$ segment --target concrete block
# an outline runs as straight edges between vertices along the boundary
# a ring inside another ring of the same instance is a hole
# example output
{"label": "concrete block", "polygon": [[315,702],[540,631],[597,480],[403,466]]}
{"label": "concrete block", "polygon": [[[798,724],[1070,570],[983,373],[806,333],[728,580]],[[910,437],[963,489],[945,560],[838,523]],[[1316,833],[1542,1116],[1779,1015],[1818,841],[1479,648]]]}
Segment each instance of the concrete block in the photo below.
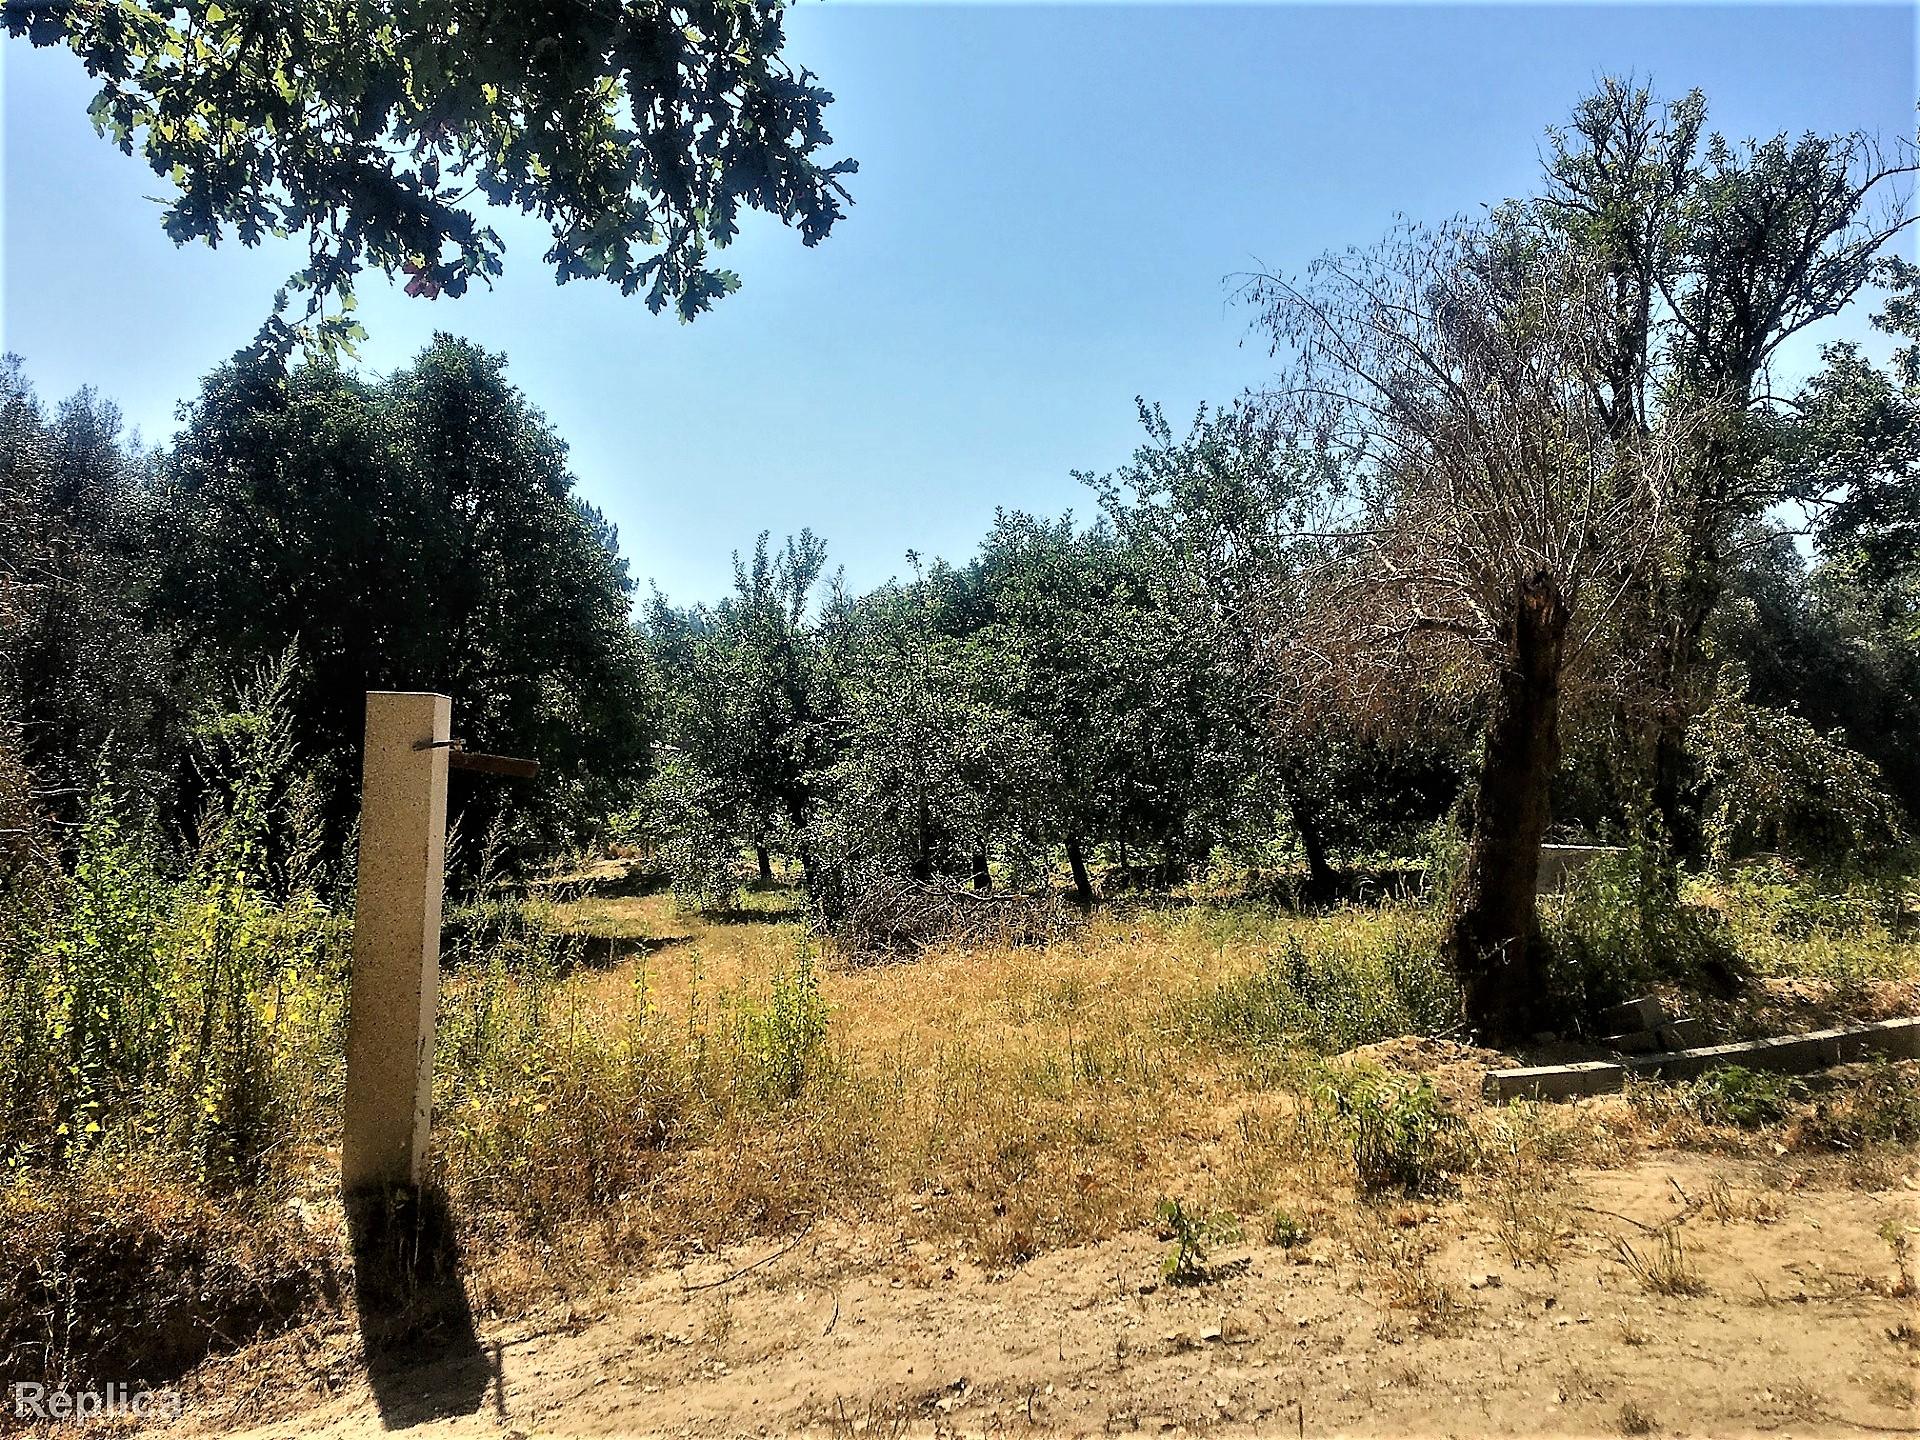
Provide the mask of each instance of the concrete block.
{"label": "concrete block", "polygon": [[1662,1048],[1658,1031],[1651,1029],[1644,1029],[1621,1034],[1602,1036],[1601,1044],[1618,1053],[1650,1053]]}
{"label": "concrete block", "polygon": [[1907,1017],[1877,1022],[1865,1027],[1877,1037],[1881,1053],[1893,1059],[1920,1059],[1920,1017]]}
{"label": "concrete block", "polygon": [[1489,1071],[1483,1082],[1483,1093],[1489,1100],[1506,1101],[1518,1098],[1559,1099],[1618,1090],[1623,1086],[1626,1071],[1621,1064],[1603,1061],[1592,1061],[1554,1066],[1526,1067]]}
{"label": "concrete block", "polygon": [[[1799,1034],[1626,1056],[1618,1062],[1594,1062],[1489,1071],[1483,1082],[1483,1095],[1494,1102],[1523,1097],[1554,1099],[1620,1089],[1626,1076],[1673,1081],[1692,1079],[1718,1067],[1730,1065],[1789,1073],[1802,1073],[1879,1056],[1897,1059],[1920,1058],[1920,1016]],[[1668,1028],[1699,1023],[1691,1020],[1671,1022]]]}
{"label": "concrete block", "polygon": [[1667,1021],[1659,1026],[1658,1032],[1661,1049],[1672,1051],[1696,1047],[1705,1041],[1705,1027],[1701,1021],[1691,1018],[1680,1018]]}
{"label": "concrete block", "polygon": [[1542,845],[1535,891],[1541,895],[1563,892],[1595,860],[1602,856],[1621,853],[1621,847],[1568,845]]}
{"label": "concrete block", "polygon": [[1609,1033],[1622,1033],[1657,1030],[1668,1018],[1663,1003],[1656,997],[1648,996],[1630,1000],[1602,1011],[1598,1017],[1600,1028]]}
{"label": "concrete block", "polygon": [[1632,1074],[1644,1078],[1656,1078],[1672,1081],[1692,1079],[1720,1066],[1737,1065],[1763,1069],[1787,1068],[1780,1063],[1789,1057],[1790,1047],[1768,1042],[1737,1042],[1663,1052],[1632,1058],[1624,1062]]}
{"label": "concrete block", "polygon": [[1637,1057],[1622,1062],[1636,1075],[1657,1075],[1668,1080],[1693,1078],[1719,1066],[1732,1065],[1784,1073],[1804,1073],[1882,1055],[1897,1058],[1911,1054],[1920,1040],[1920,1019],[1900,1020],[1692,1048]]}

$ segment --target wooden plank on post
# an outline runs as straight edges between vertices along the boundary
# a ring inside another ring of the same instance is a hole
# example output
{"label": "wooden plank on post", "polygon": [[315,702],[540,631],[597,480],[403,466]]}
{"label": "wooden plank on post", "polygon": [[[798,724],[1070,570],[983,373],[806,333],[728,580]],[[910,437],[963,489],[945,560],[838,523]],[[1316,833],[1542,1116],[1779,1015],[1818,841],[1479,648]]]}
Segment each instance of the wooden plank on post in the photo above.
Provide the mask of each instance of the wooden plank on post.
{"label": "wooden plank on post", "polygon": [[421,1182],[429,1130],[442,899],[451,703],[448,696],[415,692],[368,692],[366,699],[366,731],[350,994],[342,1168],[343,1190]]}
{"label": "wooden plank on post", "polygon": [[539,762],[523,758],[461,750],[457,746],[449,751],[449,764],[452,769],[523,779],[536,778],[539,772]]}

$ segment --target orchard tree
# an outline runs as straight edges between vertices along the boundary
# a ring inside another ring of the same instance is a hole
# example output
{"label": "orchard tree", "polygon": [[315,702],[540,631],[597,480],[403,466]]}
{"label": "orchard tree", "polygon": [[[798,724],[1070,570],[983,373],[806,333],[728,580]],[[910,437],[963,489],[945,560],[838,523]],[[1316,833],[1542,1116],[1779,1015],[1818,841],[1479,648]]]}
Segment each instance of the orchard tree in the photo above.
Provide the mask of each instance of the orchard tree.
{"label": "orchard tree", "polygon": [[806,868],[805,832],[813,810],[815,772],[822,764],[834,702],[831,676],[822,661],[818,618],[812,600],[826,562],[825,542],[805,530],[775,553],[762,532],[749,561],[734,555],[735,591],[716,606],[678,610],[656,592],[648,611],[647,630],[657,669],[665,681],[662,766],[653,791],[682,889],[713,904],[731,894],[731,860],[744,845],[754,847],[762,880],[772,880],[771,852],[777,846],[792,846]]}
{"label": "orchard tree", "polygon": [[[846,888],[904,875],[925,884],[939,878],[967,878],[977,890],[991,889],[990,851],[1021,828],[1040,768],[1043,744],[1008,706],[1008,657],[975,636],[953,633],[953,601],[965,578],[940,563],[907,584],[891,582],[864,597],[829,609],[822,639],[840,699],[829,762],[817,777],[822,806],[809,835],[819,881]],[[828,918],[851,897],[817,885],[814,899]],[[838,871],[832,878],[820,873],[830,862]]]}
{"label": "orchard tree", "polygon": [[1820,510],[1815,542],[1824,558],[1854,566],[1864,582],[1881,590],[1890,618],[1906,626],[1910,640],[1920,636],[1920,266],[1890,258],[1880,270],[1889,296],[1874,325],[1902,341],[1886,368],[1872,364],[1857,345],[1843,342],[1825,349],[1825,365],[1798,394],[1782,463]]}
{"label": "orchard tree", "polygon": [[1273,816],[1277,796],[1295,828],[1307,867],[1306,900],[1331,900],[1338,883],[1331,856],[1330,740],[1340,725],[1301,683],[1304,668],[1294,662],[1307,578],[1326,558],[1317,517],[1328,495],[1315,455],[1292,442],[1271,408],[1245,400],[1210,413],[1202,410],[1185,436],[1176,437],[1162,410],[1140,403],[1140,414],[1150,439],[1120,471],[1093,482],[1105,511],[1140,558],[1158,607],[1174,619],[1184,660],[1202,676],[1205,693],[1204,784],[1216,806],[1215,835]]}
{"label": "orchard tree", "polygon": [[1111,527],[1077,530],[1070,514],[1054,521],[1015,512],[999,512],[970,574],[979,594],[979,641],[1006,658],[1010,708],[1041,744],[1044,756],[1028,810],[1031,837],[1064,847],[1077,900],[1087,906],[1095,899],[1088,854],[1095,842],[1128,839],[1129,823],[1164,810],[1151,824],[1166,840],[1176,826],[1162,804],[1184,799],[1168,790],[1169,771],[1182,768],[1192,735],[1169,733],[1169,724],[1184,730],[1178,672],[1159,665],[1169,659],[1166,631],[1155,629],[1144,574]]}
{"label": "orchard tree", "polygon": [[154,6],[129,0],[4,0],[7,31],[38,46],[67,46],[101,85],[90,110],[96,129],[175,187],[160,220],[172,240],[255,245],[273,235],[304,240],[308,261],[282,292],[257,344],[276,352],[302,340],[330,348],[358,337],[350,314],[355,277],[367,267],[409,278],[408,293],[457,296],[501,272],[504,243],[485,218],[487,204],[532,216],[552,235],[544,258],[559,281],[595,277],[690,320],[739,283],[710,256],[737,236],[744,210],[762,210],[817,244],[841,217],[853,161],[823,162],[829,92],[785,57],[784,5],[777,0],[682,0],[671,7],[631,0],[518,4],[492,0],[404,0],[373,7],[351,0],[306,0],[294,5],[208,0]]}
{"label": "orchard tree", "polygon": [[[276,363],[239,361],[216,372],[186,412],[186,425],[162,467],[159,523],[166,550],[157,587],[158,611],[187,645],[237,670],[295,647],[301,673],[293,688],[295,739],[331,775],[334,820],[348,816],[367,689],[433,689],[452,695],[457,733],[471,745],[540,759],[539,806],[554,825],[606,811],[644,762],[646,740],[637,638],[629,622],[630,585],[612,527],[575,494],[564,444],[506,378],[503,358],[442,335],[409,366],[382,380],[359,379],[322,360],[283,373]],[[497,804],[501,788],[491,786],[475,803]]]}
{"label": "orchard tree", "polygon": [[1876,762],[1911,817],[1920,818],[1920,757],[1907,739],[1920,725],[1920,338],[1920,314],[1915,305],[1920,268],[1891,259],[1882,272],[1890,296],[1875,325],[1903,341],[1886,366],[1876,365],[1851,342],[1827,347],[1824,366],[1798,391],[1772,460],[1811,503],[1816,564],[1809,574],[1797,549],[1775,545],[1770,566],[1750,566],[1736,581],[1752,619],[1723,640],[1750,672],[1756,701],[1791,705],[1821,729],[1839,728],[1852,747]]}

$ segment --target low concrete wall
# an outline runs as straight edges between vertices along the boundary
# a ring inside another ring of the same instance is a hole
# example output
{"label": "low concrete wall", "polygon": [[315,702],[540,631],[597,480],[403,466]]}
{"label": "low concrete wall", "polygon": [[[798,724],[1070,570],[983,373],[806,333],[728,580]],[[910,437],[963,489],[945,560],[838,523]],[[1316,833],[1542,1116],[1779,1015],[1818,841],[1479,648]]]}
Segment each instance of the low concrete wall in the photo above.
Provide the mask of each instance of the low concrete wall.
{"label": "low concrete wall", "polygon": [[1718,1066],[1732,1065],[1791,1073],[1804,1073],[1878,1056],[1897,1059],[1920,1058],[1920,1016],[1847,1027],[1602,1061],[1489,1071],[1483,1082],[1483,1093],[1489,1100],[1506,1101],[1518,1098],[1560,1099],[1619,1090],[1629,1075],[1652,1079],[1676,1080],[1694,1078]]}

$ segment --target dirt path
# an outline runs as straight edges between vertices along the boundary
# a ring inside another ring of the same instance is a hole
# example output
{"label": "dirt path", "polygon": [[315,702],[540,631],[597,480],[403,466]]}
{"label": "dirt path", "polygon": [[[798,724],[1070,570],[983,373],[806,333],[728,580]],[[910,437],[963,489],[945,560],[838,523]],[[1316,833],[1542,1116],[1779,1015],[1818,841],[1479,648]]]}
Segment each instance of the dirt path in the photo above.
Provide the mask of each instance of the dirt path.
{"label": "dirt path", "polygon": [[[1888,1236],[1920,1227],[1920,1176],[1910,1164],[1872,1188],[1842,1188],[1811,1174],[1687,1154],[1577,1176],[1561,1193],[1567,1221],[1552,1268],[1513,1266],[1490,1220],[1459,1205],[1388,1207],[1365,1237],[1319,1235],[1292,1249],[1256,1242],[1215,1253],[1215,1279],[1177,1288],[1160,1277],[1165,1244],[1141,1232],[1046,1256],[999,1277],[893,1233],[816,1229],[785,1248],[766,1244],[635,1282],[606,1298],[597,1313],[543,1335],[536,1319],[483,1337],[483,1354],[356,1384],[322,1408],[248,1432],[259,1437],[353,1439],[408,1425],[416,1436],[1134,1433],[1449,1435],[1913,1433],[1920,1313],[1903,1289]],[[1619,1240],[1657,1263],[1656,1227],[1681,1215],[1678,1289],[1695,1273],[1699,1294],[1651,1294],[1620,1260]]]}

